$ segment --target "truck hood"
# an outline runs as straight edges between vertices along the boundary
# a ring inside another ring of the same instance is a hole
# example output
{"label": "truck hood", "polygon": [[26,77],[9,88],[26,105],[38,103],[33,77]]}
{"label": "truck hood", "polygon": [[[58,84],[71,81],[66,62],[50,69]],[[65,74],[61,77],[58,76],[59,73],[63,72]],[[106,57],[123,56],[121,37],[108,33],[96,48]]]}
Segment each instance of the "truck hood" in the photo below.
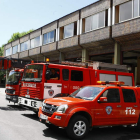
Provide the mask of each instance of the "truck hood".
{"label": "truck hood", "polygon": [[65,104],[69,105],[74,104],[79,104],[92,102],[90,100],[86,100],[77,98],[67,97],[57,97],[59,98],[55,98],[47,99],[46,98],[45,103],[50,104],[52,104],[58,106]]}

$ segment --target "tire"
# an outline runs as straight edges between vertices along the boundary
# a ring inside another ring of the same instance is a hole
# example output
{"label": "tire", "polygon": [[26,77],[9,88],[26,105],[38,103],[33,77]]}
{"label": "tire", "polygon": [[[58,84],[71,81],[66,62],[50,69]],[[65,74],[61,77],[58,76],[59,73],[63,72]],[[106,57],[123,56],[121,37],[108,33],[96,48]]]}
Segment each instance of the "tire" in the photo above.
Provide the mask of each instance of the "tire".
{"label": "tire", "polygon": [[67,128],[66,129],[67,135],[71,138],[76,140],[79,139],[83,139],[87,134],[89,130],[89,124],[88,120],[84,117],[80,115],[76,115],[78,116],[74,116],[70,121]]}
{"label": "tire", "polygon": [[140,133],[140,116],[136,127],[138,133]]}

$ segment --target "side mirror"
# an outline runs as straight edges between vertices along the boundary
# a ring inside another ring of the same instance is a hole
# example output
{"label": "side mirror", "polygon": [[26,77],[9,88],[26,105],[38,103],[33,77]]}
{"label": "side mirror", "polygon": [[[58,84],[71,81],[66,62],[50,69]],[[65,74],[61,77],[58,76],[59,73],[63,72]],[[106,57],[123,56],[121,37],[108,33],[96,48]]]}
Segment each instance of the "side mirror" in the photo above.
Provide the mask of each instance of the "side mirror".
{"label": "side mirror", "polygon": [[47,70],[46,73],[46,80],[50,80],[50,70]]}
{"label": "side mirror", "polygon": [[100,100],[99,98],[98,103],[106,103],[107,101],[107,97],[100,97]]}

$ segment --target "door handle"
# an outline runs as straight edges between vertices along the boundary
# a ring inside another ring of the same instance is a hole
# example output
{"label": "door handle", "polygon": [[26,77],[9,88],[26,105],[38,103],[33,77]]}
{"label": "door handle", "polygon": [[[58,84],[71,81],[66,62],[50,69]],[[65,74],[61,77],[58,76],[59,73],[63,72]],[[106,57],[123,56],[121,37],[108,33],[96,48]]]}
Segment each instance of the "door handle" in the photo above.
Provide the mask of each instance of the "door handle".
{"label": "door handle", "polygon": [[118,108],[122,107],[120,106],[122,105],[117,105]]}
{"label": "door handle", "polygon": [[139,107],[136,105],[134,105],[134,107]]}

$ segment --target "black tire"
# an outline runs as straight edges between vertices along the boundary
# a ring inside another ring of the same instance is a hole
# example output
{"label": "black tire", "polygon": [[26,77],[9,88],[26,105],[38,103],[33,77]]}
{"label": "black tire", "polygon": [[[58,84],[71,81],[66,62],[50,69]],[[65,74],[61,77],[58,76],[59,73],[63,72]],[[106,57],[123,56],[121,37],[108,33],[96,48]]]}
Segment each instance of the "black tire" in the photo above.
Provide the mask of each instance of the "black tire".
{"label": "black tire", "polygon": [[46,123],[44,124],[50,129],[57,129],[58,127],[52,124]]}
{"label": "black tire", "polygon": [[136,128],[138,133],[140,133],[140,118],[139,116],[138,122]]}
{"label": "black tire", "polygon": [[[83,139],[87,134],[89,130],[89,124],[88,120],[84,117],[80,115],[76,115],[78,116],[74,116],[70,121],[67,128],[66,129],[67,135],[71,138],[76,140],[79,139]],[[83,130],[79,130],[82,129],[83,128]],[[80,127],[82,128],[77,128]],[[75,133],[74,131],[75,129]]]}

